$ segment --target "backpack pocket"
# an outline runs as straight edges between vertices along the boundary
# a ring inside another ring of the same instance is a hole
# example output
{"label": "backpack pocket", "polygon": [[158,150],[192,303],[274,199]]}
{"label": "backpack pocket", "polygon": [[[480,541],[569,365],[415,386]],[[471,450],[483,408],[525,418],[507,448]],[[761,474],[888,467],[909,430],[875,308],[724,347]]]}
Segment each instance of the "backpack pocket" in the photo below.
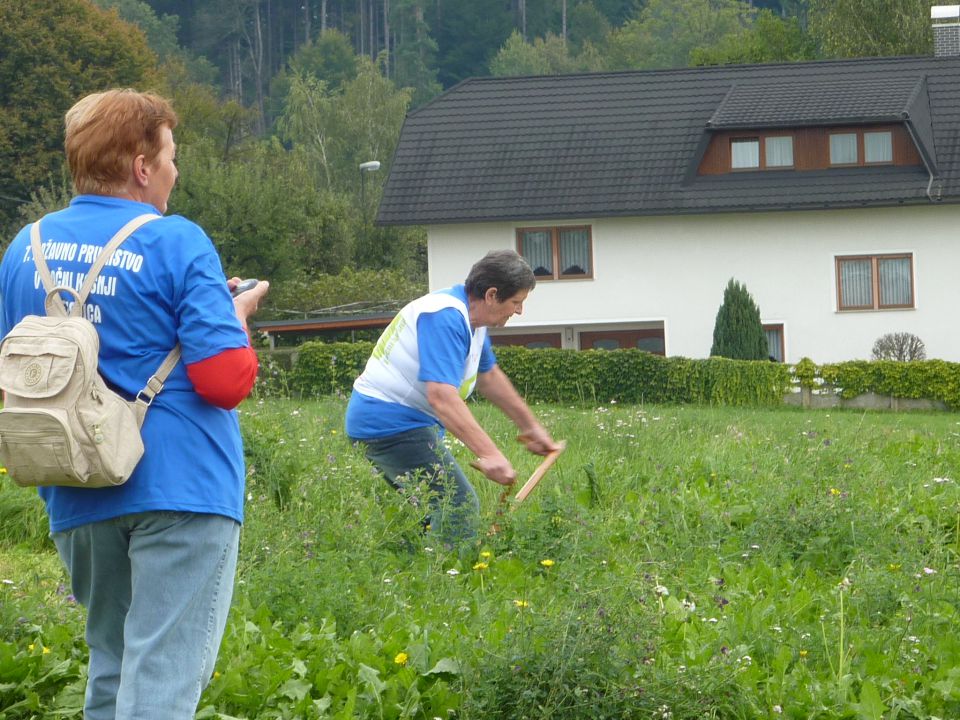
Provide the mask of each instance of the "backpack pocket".
{"label": "backpack pocket", "polygon": [[49,398],[63,391],[76,373],[79,350],[76,344],[67,340],[35,337],[8,337],[0,349],[0,386],[6,391],[25,398]]}
{"label": "backpack pocket", "polygon": [[55,485],[89,486],[73,469],[77,453],[66,423],[65,413],[56,410],[13,408],[0,411],[0,460],[15,483],[23,487]]}
{"label": "backpack pocket", "polygon": [[88,452],[93,459],[93,465],[98,466],[90,480],[90,487],[122,484],[131,476],[143,454],[144,450],[139,424],[133,409],[129,403],[105,387],[101,387],[98,393],[99,403],[78,405],[79,417],[86,435],[85,441],[88,445]]}

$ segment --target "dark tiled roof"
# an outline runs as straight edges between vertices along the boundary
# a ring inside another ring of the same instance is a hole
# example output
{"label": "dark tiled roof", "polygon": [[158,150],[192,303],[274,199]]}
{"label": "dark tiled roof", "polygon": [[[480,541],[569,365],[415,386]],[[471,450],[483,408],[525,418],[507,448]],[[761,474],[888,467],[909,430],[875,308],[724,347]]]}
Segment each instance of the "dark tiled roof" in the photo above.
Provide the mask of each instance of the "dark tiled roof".
{"label": "dark tiled roof", "polygon": [[881,78],[861,80],[842,79],[834,81],[766,84],[754,83],[734,84],[716,112],[708,122],[708,126],[718,129],[727,129],[871,122],[897,122],[902,120],[914,95],[922,84],[921,75],[886,80]]}
{"label": "dark tiled roof", "polygon": [[[487,78],[464,81],[407,117],[377,217],[386,224],[437,224],[468,221],[519,220],[890,205],[928,202],[929,168],[937,177],[931,191],[947,202],[960,202],[960,58],[915,57],[518,78]],[[692,171],[713,128],[841,124],[847,122],[903,122],[917,142],[926,167],[871,167],[811,172],[777,171],[698,177]]]}

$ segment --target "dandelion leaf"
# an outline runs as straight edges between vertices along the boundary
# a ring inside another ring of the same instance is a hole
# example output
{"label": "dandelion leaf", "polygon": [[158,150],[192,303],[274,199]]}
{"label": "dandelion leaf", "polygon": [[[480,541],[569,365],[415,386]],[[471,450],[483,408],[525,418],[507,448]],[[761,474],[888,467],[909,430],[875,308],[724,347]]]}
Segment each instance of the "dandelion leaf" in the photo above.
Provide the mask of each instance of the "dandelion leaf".
{"label": "dandelion leaf", "polygon": [[860,701],[854,705],[860,719],[864,720],[883,720],[884,714],[887,709],[881,698],[877,688],[870,680],[865,680],[861,686]]}
{"label": "dandelion leaf", "polygon": [[425,676],[434,675],[459,675],[461,671],[459,663],[454,658],[446,657],[441,659],[429,670],[422,674]]}

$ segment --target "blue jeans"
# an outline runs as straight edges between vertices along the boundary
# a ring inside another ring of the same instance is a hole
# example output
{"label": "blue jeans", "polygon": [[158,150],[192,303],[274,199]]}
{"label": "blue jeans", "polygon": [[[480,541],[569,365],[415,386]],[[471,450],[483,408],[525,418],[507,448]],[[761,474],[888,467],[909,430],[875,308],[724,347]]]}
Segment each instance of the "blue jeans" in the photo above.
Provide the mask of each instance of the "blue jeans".
{"label": "blue jeans", "polygon": [[87,608],[86,638],[90,654],[84,713],[84,720],[188,720],[194,717],[201,693],[212,675],[231,601],[239,540],[239,523],[223,516],[180,512],[146,512],[93,523],[52,535],[70,576],[73,595]]}
{"label": "blue jeans", "polygon": [[383,438],[361,440],[366,456],[377,468],[392,487],[410,495],[412,502],[417,503],[417,485],[423,483],[429,490],[430,514],[426,521],[435,535],[443,542],[452,546],[476,539],[479,522],[479,500],[474,489],[440,438],[438,428],[434,426],[414,429]]}

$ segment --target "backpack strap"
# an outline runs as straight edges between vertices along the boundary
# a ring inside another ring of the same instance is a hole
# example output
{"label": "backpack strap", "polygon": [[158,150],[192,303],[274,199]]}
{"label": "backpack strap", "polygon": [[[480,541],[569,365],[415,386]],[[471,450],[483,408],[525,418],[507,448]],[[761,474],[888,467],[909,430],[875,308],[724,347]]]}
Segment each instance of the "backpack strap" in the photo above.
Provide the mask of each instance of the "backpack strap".
{"label": "backpack strap", "polygon": [[[79,292],[71,288],[56,286],[43,254],[38,220],[31,226],[31,246],[35,264],[47,291],[46,308],[48,315],[60,315],[66,317],[67,313],[62,302],[55,302],[51,299],[59,300],[59,291],[68,291],[77,298],[71,314],[77,317],[82,316],[82,308],[100,273],[109,261],[116,249],[131,235],[144,224],[163,217],[157,214],[147,213],[135,217],[118,230],[107,243],[92,265]],[[157,393],[161,391],[167,378],[181,358],[181,346],[179,342],[168,354],[159,367],[149,379],[143,389],[138,392],[133,405],[141,425],[146,411]]]}
{"label": "backpack strap", "polygon": [[167,378],[179,361],[181,356],[181,346],[179,342],[168,354],[160,366],[148,380],[146,384],[137,394],[133,405],[141,425],[147,409],[152,403],[154,398],[163,388]]}
{"label": "backpack strap", "polygon": [[43,255],[39,220],[33,223],[30,234],[32,252],[35,264],[48,295],[46,306],[48,315],[68,316],[64,308],[60,313],[57,307],[60,303],[51,302],[50,296],[56,290],[67,290],[77,297],[71,314],[76,317],[82,316],[83,306],[100,273],[109,261],[115,251],[133,232],[146,223],[162,216],[148,212],[134,218],[120,228],[106,244],[92,265],[79,292],[69,288],[57,287]]}
{"label": "backpack strap", "polygon": [[82,308],[100,273],[112,257],[116,249],[141,226],[153,220],[160,219],[160,215],[149,213],[135,217],[118,230],[105,246],[92,265],[79,292],[79,301],[74,307],[74,315],[79,316],[82,312]]}

